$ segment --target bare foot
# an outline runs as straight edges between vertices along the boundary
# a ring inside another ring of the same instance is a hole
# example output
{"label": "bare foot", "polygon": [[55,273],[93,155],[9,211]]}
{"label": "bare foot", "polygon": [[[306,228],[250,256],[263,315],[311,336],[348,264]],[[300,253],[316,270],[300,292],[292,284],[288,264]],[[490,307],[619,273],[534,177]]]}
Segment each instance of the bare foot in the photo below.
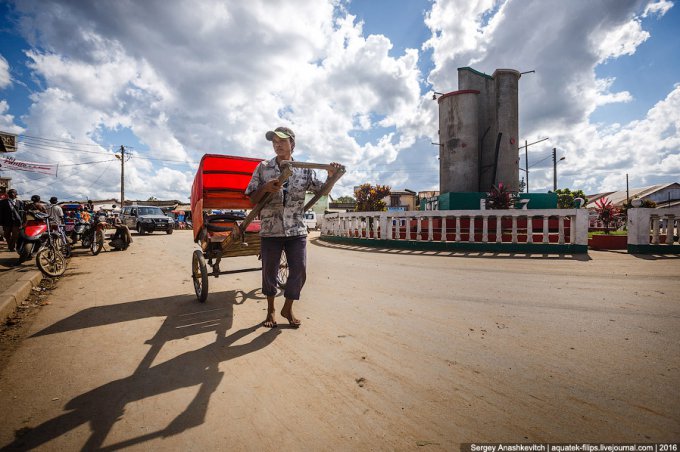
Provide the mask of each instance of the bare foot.
{"label": "bare foot", "polygon": [[269,311],[265,320],[262,325],[268,328],[273,328],[277,327],[277,323],[275,319],[275,311],[271,310],[273,311]]}
{"label": "bare foot", "polygon": [[288,320],[289,324],[292,328],[299,328],[301,324],[301,321],[296,318],[293,314],[292,312],[292,308],[287,309],[284,307],[281,312],[281,315]]}

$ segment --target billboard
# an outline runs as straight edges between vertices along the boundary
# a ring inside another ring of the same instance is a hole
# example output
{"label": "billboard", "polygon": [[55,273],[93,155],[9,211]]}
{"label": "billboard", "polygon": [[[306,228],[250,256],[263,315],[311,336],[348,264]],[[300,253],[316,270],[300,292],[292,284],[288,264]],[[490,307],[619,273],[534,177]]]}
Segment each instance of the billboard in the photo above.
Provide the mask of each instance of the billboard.
{"label": "billboard", "polygon": [[0,170],[16,170],[40,173],[55,176],[57,176],[58,164],[40,163],[19,161],[12,157],[0,157]]}

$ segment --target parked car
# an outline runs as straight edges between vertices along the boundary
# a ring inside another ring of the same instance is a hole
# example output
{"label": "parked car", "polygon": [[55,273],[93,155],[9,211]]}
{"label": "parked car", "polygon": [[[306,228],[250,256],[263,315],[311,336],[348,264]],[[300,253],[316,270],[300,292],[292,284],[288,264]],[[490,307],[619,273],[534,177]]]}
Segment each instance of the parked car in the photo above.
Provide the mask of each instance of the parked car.
{"label": "parked car", "polygon": [[123,207],[120,216],[121,221],[131,230],[135,230],[140,234],[150,233],[154,231],[163,231],[168,234],[172,234],[174,227],[174,220],[170,217],[164,214],[160,207],[154,206],[146,206],[135,205]]}
{"label": "parked car", "polygon": [[317,229],[317,220],[316,213],[312,211],[307,211],[306,213],[305,211],[303,218],[303,222],[307,228],[308,231]]}

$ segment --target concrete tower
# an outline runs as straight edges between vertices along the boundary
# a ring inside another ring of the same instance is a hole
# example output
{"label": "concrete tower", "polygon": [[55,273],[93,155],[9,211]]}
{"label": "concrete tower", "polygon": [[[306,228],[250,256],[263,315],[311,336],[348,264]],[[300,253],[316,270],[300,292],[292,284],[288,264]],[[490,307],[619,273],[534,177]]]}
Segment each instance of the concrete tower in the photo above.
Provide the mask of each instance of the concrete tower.
{"label": "concrete tower", "polygon": [[500,181],[512,191],[519,191],[519,159],[518,126],[518,82],[521,74],[517,71],[510,69],[497,69],[493,75],[495,83],[495,124],[496,130],[493,136],[494,146],[494,155],[498,133],[502,133],[497,157],[493,155],[496,162],[495,181],[492,173],[486,172],[487,178],[480,178],[480,187],[484,192],[490,189],[492,183],[497,185]]}
{"label": "concrete tower", "polygon": [[440,192],[464,192],[477,191],[478,184],[479,158],[478,135],[478,96],[480,92],[476,90],[464,90],[445,94],[439,98],[440,148]]}
{"label": "concrete tower", "polygon": [[459,91],[445,94],[439,98],[440,178],[440,193],[453,192],[489,191],[492,185],[501,182],[513,191],[517,191],[519,187],[518,110],[518,81],[521,75],[518,71],[510,69],[497,69],[492,77],[468,67],[458,68],[458,83]]}

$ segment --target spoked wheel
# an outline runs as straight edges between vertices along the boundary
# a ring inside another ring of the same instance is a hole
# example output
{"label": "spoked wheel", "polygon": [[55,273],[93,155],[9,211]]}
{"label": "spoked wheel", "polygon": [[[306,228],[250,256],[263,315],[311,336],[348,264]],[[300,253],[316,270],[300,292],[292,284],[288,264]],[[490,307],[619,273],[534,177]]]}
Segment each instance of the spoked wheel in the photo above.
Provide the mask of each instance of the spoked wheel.
{"label": "spoked wheel", "polygon": [[104,244],[104,234],[103,230],[96,230],[94,236],[94,238],[91,245],[91,250],[92,254],[96,256],[100,253],[103,248]]}
{"label": "spoked wheel", "polygon": [[207,268],[204,256],[200,250],[195,250],[192,259],[192,275],[195,291],[199,302],[203,303],[207,300],[208,292],[208,275]]}
{"label": "spoked wheel", "polygon": [[287,260],[285,252],[282,252],[280,261],[279,268],[277,275],[277,284],[280,289],[285,289],[287,282],[289,271]]}
{"label": "spoked wheel", "polygon": [[60,235],[59,234],[56,238],[56,243],[62,255],[66,258],[70,258],[72,253],[71,252],[71,244],[64,240],[66,239]]}
{"label": "spoked wheel", "polygon": [[47,276],[56,277],[63,275],[66,269],[66,258],[61,253],[56,246],[48,246],[39,251],[36,257],[36,264],[41,271]]}

